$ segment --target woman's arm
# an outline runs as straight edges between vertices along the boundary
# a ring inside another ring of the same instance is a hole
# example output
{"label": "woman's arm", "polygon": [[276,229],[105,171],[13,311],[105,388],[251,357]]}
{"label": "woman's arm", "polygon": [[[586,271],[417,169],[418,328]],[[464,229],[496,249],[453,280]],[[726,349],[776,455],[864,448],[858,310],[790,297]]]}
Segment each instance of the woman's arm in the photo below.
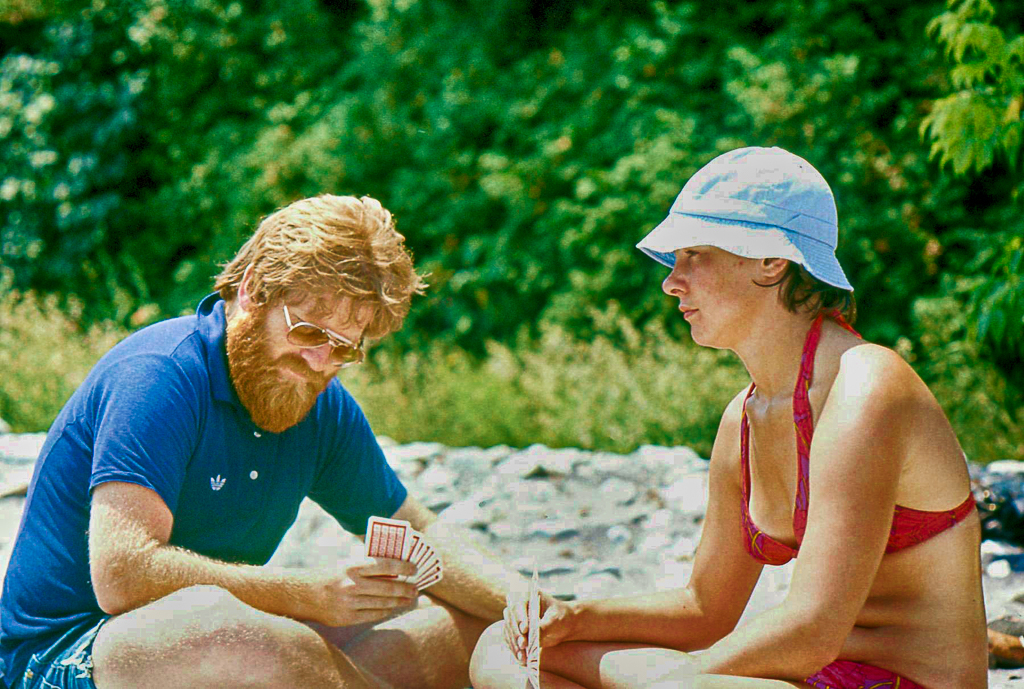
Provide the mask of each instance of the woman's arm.
{"label": "woman's arm", "polygon": [[867,598],[887,544],[905,449],[905,428],[915,410],[913,372],[895,353],[874,345],[860,345],[843,354],[840,369],[816,426],[810,453],[810,500],[807,526],[789,593],[781,605],[759,616],[715,645],[700,658],[702,672],[803,680],[836,658]]}
{"label": "woman's arm", "polygon": [[711,455],[709,481],[709,503],[691,577],[686,587],[656,593],[568,604],[568,640],[635,642],[673,648],[686,651],[706,648],[732,630],[741,616],[759,576],[762,567],[745,551],[741,538],[741,504],[742,498],[739,453],[739,427],[744,390],[732,401],[722,417]]}

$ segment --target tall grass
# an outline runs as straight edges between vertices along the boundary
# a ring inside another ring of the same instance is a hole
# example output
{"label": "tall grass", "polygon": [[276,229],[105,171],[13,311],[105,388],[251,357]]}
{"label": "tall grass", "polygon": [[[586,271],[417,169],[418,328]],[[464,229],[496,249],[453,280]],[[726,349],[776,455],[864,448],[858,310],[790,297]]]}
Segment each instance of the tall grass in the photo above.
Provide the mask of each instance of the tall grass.
{"label": "tall grass", "polygon": [[617,318],[612,332],[584,342],[556,326],[545,327],[536,342],[521,338],[514,348],[491,343],[485,361],[475,361],[463,351],[437,346],[425,352],[398,357],[384,353],[375,357],[374,365],[342,374],[344,383],[360,401],[376,429],[400,441],[424,440],[484,446],[504,443],[518,447],[537,442],[555,447],[570,446],[627,453],[643,444],[689,445],[707,457],[721,413],[732,396],[749,380],[735,357],[674,340],[656,322],[639,331],[624,318]]}
{"label": "tall grass", "polygon": [[46,430],[63,405],[102,355],[128,333],[111,325],[97,325],[84,332],[75,326],[74,311],[78,305],[72,303],[68,314],[59,309],[55,298],[40,299],[33,294],[7,293],[0,300],[0,417],[9,423],[14,431],[24,432]]}

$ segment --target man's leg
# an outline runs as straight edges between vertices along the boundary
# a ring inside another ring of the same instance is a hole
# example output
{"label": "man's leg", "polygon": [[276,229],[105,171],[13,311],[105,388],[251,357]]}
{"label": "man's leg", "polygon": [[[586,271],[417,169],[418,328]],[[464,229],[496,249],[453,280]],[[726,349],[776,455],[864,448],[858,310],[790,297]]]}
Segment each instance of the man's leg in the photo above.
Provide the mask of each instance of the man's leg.
{"label": "man's leg", "polygon": [[490,622],[467,614],[441,601],[420,596],[416,608],[366,629],[326,629],[318,625],[310,625],[341,649],[344,654],[359,667],[394,687],[436,689],[461,689],[469,685],[469,661],[480,635]]}
{"label": "man's leg", "polygon": [[254,609],[218,587],[197,586],[180,590],[148,605],[111,619],[101,628],[93,646],[93,679],[98,689],[159,689],[243,687],[304,687],[329,689],[374,688],[387,687],[386,683],[358,666],[326,640],[304,624]]}
{"label": "man's leg", "polygon": [[[691,656],[679,651],[635,644],[592,642],[567,642],[541,652],[541,689],[560,689],[564,687],[581,687],[585,689],[670,689],[778,689],[807,688],[806,684],[772,680],[724,676],[696,675]],[[474,689],[523,689],[523,676],[521,668],[505,645],[501,623],[496,623],[485,631],[472,658],[471,675]]]}

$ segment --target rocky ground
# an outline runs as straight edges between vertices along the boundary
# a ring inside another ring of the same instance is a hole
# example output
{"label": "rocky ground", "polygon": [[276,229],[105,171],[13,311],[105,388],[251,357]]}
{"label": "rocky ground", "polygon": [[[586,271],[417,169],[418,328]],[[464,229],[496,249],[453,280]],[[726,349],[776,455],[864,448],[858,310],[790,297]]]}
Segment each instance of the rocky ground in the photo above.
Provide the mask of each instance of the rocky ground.
{"label": "rocky ground", "polygon": [[[670,588],[682,585],[690,574],[707,498],[707,462],[690,449],[644,446],[630,456],[533,446],[520,451],[509,447],[453,448],[431,443],[396,444],[383,439],[382,444],[389,461],[411,492],[448,520],[469,527],[476,537],[526,575],[537,565],[543,587],[561,597],[581,599]],[[308,501],[271,562],[294,567],[331,565],[362,549],[361,543],[342,529],[316,505]],[[5,570],[25,498],[15,489],[27,481],[43,438],[42,434],[0,435],[0,495],[13,488],[13,495],[0,499],[0,576]],[[1008,612],[1024,613],[1024,603],[1013,600],[1024,588],[1024,572],[1016,571],[1022,549],[987,540],[983,545],[986,607],[990,620]],[[747,618],[780,602],[791,577],[792,565],[765,569],[745,614]],[[1024,687],[1024,671],[990,670],[990,688]],[[1003,471],[1024,470],[1024,463],[1003,463]]]}

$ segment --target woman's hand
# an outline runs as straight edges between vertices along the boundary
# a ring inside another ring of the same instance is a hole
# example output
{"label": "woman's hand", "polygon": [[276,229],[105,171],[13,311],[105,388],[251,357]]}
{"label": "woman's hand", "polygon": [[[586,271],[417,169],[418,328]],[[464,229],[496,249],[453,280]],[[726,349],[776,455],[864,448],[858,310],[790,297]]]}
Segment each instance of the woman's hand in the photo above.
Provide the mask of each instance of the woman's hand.
{"label": "woman's hand", "polygon": [[[571,639],[573,635],[574,608],[569,604],[558,600],[546,593],[540,591],[539,620],[539,642],[541,648],[549,648]],[[528,602],[525,598],[514,600],[510,597],[504,610],[504,635],[506,644],[512,654],[521,665],[526,665],[526,654],[529,635],[529,617]]]}

